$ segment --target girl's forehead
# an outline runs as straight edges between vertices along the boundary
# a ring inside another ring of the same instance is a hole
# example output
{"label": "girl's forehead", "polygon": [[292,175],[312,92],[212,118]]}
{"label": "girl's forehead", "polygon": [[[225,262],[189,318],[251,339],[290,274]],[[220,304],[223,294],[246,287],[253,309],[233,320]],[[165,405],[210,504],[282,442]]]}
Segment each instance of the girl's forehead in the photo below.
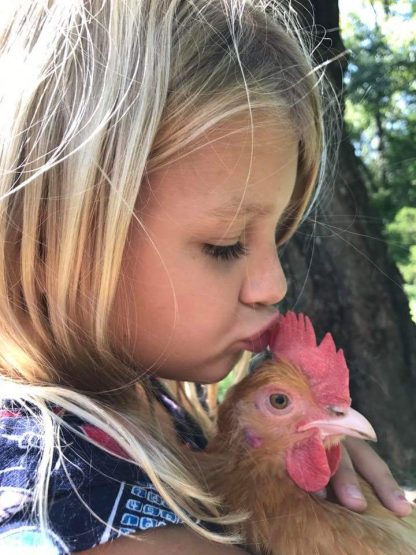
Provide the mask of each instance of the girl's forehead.
{"label": "girl's forehead", "polygon": [[179,154],[185,158],[190,157],[192,163],[191,155],[195,154],[195,160],[201,162],[206,159],[210,163],[214,157],[220,161],[230,159],[231,161],[243,156],[252,150],[257,154],[262,154],[269,149],[280,150],[285,148],[292,142],[297,145],[295,134],[290,126],[274,123],[272,118],[269,122],[253,119],[252,123],[245,120],[237,119],[219,124],[203,134],[189,147]]}
{"label": "girl's forehead", "polygon": [[240,122],[228,122],[209,131],[182,152],[178,152],[174,160],[162,168],[153,172],[146,181],[143,193],[152,196],[166,196],[203,194],[208,202],[210,197],[223,193],[239,198],[243,190],[247,193],[257,188],[260,182],[287,173],[298,160],[297,139],[291,129],[283,128],[275,124],[249,126]]}

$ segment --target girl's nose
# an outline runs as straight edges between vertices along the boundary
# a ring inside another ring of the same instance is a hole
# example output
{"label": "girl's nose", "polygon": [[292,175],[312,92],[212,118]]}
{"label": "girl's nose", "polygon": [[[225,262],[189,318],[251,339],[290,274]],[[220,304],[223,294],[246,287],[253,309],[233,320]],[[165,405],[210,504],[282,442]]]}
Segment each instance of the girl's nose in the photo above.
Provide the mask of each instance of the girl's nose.
{"label": "girl's nose", "polygon": [[249,255],[246,260],[246,275],[240,291],[240,302],[250,305],[256,304],[271,305],[278,303],[285,297],[287,290],[287,284],[285,276],[275,245],[266,252],[257,253],[257,256]]}

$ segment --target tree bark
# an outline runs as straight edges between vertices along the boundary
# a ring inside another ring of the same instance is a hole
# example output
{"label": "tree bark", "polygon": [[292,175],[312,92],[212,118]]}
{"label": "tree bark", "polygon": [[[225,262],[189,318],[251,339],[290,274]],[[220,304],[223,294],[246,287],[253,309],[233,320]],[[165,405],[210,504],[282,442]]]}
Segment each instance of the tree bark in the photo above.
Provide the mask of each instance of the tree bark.
{"label": "tree bark", "polygon": [[[282,261],[288,278],[289,290],[283,309],[293,309],[310,315],[321,339],[328,329],[332,332],[337,345],[344,350],[351,374],[351,392],[353,406],[369,419],[378,433],[379,442],[374,446],[402,485],[416,485],[416,327],[411,319],[408,301],[403,290],[403,279],[390,257],[383,237],[380,216],[370,209],[366,186],[368,179],[348,137],[344,132],[340,149],[337,175],[324,194],[321,205],[294,237],[282,253]],[[328,59],[344,50],[339,31],[338,0],[314,0],[315,23],[327,29],[331,44],[326,43],[320,51],[323,59]],[[329,74],[337,92],[341,94],[343,72],[346,64],[337,61],[329,65]],[[309,1],[303,0],[304,9],[303,16],[308,26],[312,24]]]}

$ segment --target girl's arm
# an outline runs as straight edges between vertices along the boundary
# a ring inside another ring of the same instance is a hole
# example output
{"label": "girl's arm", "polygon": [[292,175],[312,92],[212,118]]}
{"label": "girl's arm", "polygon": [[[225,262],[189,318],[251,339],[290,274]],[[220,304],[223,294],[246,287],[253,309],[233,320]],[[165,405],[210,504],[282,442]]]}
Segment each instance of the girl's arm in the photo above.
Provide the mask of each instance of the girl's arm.
{"label": "girl's arm", "polygon": [[358,482],[356,472],[362,475],[372,486],[383,504],[389,509],[401,517],[408,516],[412,511],[412,506],[405,498],[402,491],[394,478],[387,465],[365,441],[353,438],[348,438],[344,441],[342,461],[338,470],[331,480],[332,486],[340,502],[350,509],[359,512],[365,510],[367,504]]}
{"label": "girl's arm", "polygon": [[235,546],[231,546],[212,542],[196,534],[189,529],[182,526],[168,526],[161,528],[156,528],[142,533],[134,538],[126,536],[117,539],[113,541],[79,553],[77,555],[165,555],[169,552],[169,555],[247,555],[249,552]]}

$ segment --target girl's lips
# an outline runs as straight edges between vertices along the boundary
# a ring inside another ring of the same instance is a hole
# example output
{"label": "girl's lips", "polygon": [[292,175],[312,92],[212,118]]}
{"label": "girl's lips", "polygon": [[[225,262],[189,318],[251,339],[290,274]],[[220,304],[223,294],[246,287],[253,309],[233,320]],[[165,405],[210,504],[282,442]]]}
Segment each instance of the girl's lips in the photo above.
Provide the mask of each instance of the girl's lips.
{"label": "girl's lips", "polygon": [[280,317],[280,314],[276,314],[268,324],[262,328],[257,332],[248,338],[240,342],[244,349],[249,351],[256,352],[260,352],[266,349],[269,345],[271,338],[272,330],[273,326],[277,323]]}
{"label": "girl's lips", "polygon": [[250,351],[257,353],[265,350],[269,344],[271,336],[271,331],[267,331],[262,334],[256,338],[245,340],[240,342],[244,349]]}

